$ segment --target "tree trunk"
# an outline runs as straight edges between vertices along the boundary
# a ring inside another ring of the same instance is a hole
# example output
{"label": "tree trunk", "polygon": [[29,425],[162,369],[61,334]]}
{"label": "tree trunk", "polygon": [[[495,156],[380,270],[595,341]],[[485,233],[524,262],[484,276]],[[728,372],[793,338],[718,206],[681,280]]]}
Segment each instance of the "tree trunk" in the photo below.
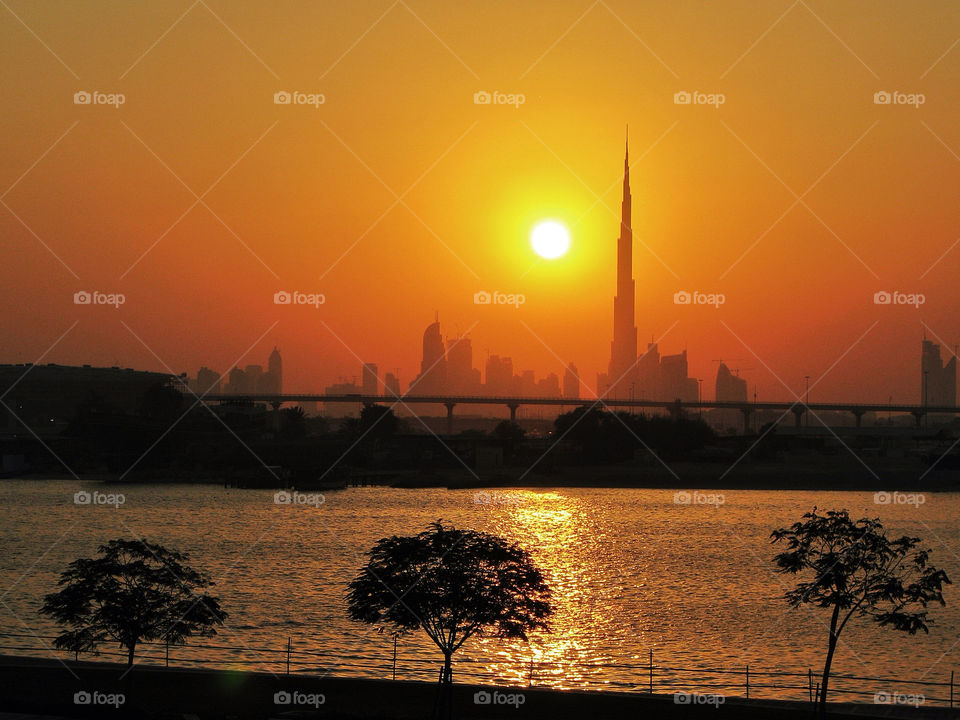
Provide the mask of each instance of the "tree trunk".
{"label": "tree trunk", "polygon": [[134,661],[135,647],[136,643],[132,642],[127,645],[128,653],[128,659],[127,666],[128,668],[132,666]]}
{"label": "tree trunk", "polygon": [[840,611],[839,605],[835,605],[831,619],[828,650],[825,661],[822,678],[819,705],[819,714],[821,719],[825,719],[827,710],[826,705],[830,670],[838,639],[837,625]]}
{"label": "tree trunk", "polygon": [[439,686],[438,687],[436,700],[434,706],[433,718],[436,720],[449,720],[452,716],[452,653],[444,652],[444,664],[441,670]]}

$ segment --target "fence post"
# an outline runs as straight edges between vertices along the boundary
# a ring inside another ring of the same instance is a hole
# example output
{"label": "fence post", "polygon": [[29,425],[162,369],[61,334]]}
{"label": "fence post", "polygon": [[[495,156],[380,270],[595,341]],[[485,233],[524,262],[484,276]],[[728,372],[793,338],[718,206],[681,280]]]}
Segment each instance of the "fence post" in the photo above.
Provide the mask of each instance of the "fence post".
{"label": "fence post", "polygon": [[811,703],[813,702],[813,689],[812,670],[808,667],[808,698]]}
{"label": "fence post", "polygon": [[749,699],[750,695],[750,684],[749,667],[748,663],[746,666],[746,699]]}
{"label": "fence post", "polygon": [[950,679],[950,708],[952,709],[954,705],[954,672],[952,669]]}
{"label": "fence post", "polygon": [[290,671],[290,662],[291,646],[292,640],[288,635],[287,651],[286,656],[286,673],[289,677]]}
{"label": "fence post", "polygon": [[650,694],[653,694],[653,655],[652,648],[649,652],[649,690]]}
{"label": "fence post", "polygon": [[165,666],[169,668],[169,641],[168,637],[165,637]]}

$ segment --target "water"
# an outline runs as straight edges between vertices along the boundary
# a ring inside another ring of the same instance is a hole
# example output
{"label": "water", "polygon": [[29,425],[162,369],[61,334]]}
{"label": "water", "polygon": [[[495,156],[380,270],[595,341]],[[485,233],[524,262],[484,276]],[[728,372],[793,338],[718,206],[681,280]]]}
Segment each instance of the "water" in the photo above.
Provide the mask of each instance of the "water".
{"label": "water", "polygon": [[[529,644],[477,638],[466,643],[454,674],[526,684],[533,658],[535,682],[562,687],[647,688],[649,650],[656,665],[742,670],[749,662],[754,684],[771,682],[755,673],[765,670],[817,671],[825,652],[827,615],[821,610],[790,610],[781,597],[791,580],[773,572],[770,530],[794,522],[811,507],[848,509],[854,517],[879,516],[893,533],[921,536],[932,549],[933,563],[960,579],[960,494],[927,494],[924,505],[874,505],[872,493],[830,492],[724,491],[723,505],[676,505],[673,490],[625,489],[489,490],[488,503],[476,503],[474,490],[356,488],[328,493],[320,507],[276,505],[271,491],[183,485],[90,486],[86,489],[125,494],[120,508],[74,504],[75,481],[4,481],[0,482],[0,584],[4,591],[0,631],[52,635],[57,628],[36,612],[69,561],[95,553],[97,545],[112,538],[138,536],[191,553],[191,564],[218,582],[214,590],[230,617],[216,639],[201,642],[243,648],[230,654],[172,649],[173,660],[204,655],[279,671],[288,637],[296,649],[330,653],[309,663],[335,673],[389,677],[392,638],[345,617],[345,587],[364,562],[364,552],[383,535],[417,533],[434,520],[495,533],[528,548],[554,592],[553,632],[533,635]],[[836,672],[874,678],[893,677],[945,681],[960,662],[960,591],[947,587],[947,608],[933,607],[931,633],[914,637],[853,620],[844,633],[834,666]],[[400,639],[398,677],[434,678],[440,659],[436,649],[419,636]],[[658,670],[656,685],[674,680],[673,690],[701,688],[706,676]],[[807,697],[805,676],[795,691],[756,690],[751,694]],[[911,688],[873,680],[857,685],[868,692]],[[945,695],[947,690],[929,688],[926,695]],[[740,674],[727,680],[744,685]]]}

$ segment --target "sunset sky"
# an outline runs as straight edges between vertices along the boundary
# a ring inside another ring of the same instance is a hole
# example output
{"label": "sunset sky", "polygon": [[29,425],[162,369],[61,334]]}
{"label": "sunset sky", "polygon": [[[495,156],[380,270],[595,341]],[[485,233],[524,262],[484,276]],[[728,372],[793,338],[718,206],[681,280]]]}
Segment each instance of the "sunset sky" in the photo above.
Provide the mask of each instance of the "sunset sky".
{"label": "sunset sky", "polygon": [[[666,354],[688,349],[693,377],[704,378],[704,396],[712,399],[717,358],[739,368],[762,399],[790,399],[810,375],[811,400],[918,401],[921,333],[952,348],[960,339],[960,196],[960,5],[954,2],[826,2],[819,0],[736,2],[515,1],[365,0],[338,3],[189,1],[155,3],[6,0],[0,11],[0,86],[3,92],[0,226],[4,320],[0,327],[0,362],[86,363],[194,373],[201,364],[225,373],[233,364],[265,363],[274,344],[284,356],[284,389],[310,391],[359,374],[360,359],[399,373],[404,389],[419,369],[421,334],[437,310],[445,336],[469,330],[477,368],[490,351],[542,376],[573,360],[591,389],[609,359],[625,125],[629,124],[638,331],[643,346],[652,335]],[[561,260],[538,260],[528,244],[531,227],[542,219],[561,220],[570,230],[572,249]],[[321,308],[274,305],[277,290],[324,294]],[[125,294],[123,307],[74,305],[79,290]],[[524,294],[522,307],[474,305],[477,290]],[[677,290],[724,294],[722,307],[674,305]],[[878,290],[924,294],[921,307],[873,304]],[[124,94],[123,106],[74,104],[77,91]],[[320,106],[274,104],[277,91],[323,94]],[[523,95],[522,106],[474,104],[479,91]],[[720,106],[674,103],[681,91],[724,95]],[[875,104],[876,92],[922,94],[922,104]]]}

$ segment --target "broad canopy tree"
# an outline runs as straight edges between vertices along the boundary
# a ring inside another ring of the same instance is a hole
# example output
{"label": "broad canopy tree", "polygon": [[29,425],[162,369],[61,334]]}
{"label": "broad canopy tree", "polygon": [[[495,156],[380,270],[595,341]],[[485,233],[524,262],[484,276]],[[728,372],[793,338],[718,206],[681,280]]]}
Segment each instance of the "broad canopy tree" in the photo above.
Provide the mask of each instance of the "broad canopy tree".
{"label": "broad canopy tree", "polygon": [[517,545],[491,534],[445,526],[436,521],[428,530],[411,537],[390,537],[379,540],[368,554],[370,560],[349,585],[348,612],[353,620],[374,624],[388,624],[399,630],[422,629],[444,655],[444,666],[440,681],[447,686],[452,682],[452,655],[472,636],[527,639],[527,633],[536,630],[549,631],[548,619],[552,612],[549,588],[528,553]]}
{"label": "broad canopy tree", "polygon": [[891,540],[879,519],[852,520],[846,510],[832,511],[821,514],[814,508],[792,526],[775,530],[771,535],[772,543],[786,542],[786,550],[776,555],[774,560],[778,572],[810,578],[798,581],[795,588],[785,593],[785,599],[794,609],[805,604],[831,610],[828,647],[821,681],[820,714],[825,717],[831,665],[840,634],[852,617],[862,617],[912,635],[920,631],[928,632],[927,605],[933,603],[944,605],[942,587],[951,582],[945,573],[929,564],[929,550],[920,548],[920,538],[904,536]]}
{"label": "broad canopy tree", "polygon": [[137,644],[143,641],[162,641],[179,645],[192,635],[213,636],[227,615],[220,607],[218,598],[202,593],[212,582],[199,572],[185,564],[190,556],[144,540],[115,539],[98,548],[99,557],[77,559],[63,572],[59,581],[61,591],[46,596],[41,612],[69,628],[55,639],[54,646],[77,653],[94,651],[103,642],[117,642],[127,650],[128,665],[132,665]]}

